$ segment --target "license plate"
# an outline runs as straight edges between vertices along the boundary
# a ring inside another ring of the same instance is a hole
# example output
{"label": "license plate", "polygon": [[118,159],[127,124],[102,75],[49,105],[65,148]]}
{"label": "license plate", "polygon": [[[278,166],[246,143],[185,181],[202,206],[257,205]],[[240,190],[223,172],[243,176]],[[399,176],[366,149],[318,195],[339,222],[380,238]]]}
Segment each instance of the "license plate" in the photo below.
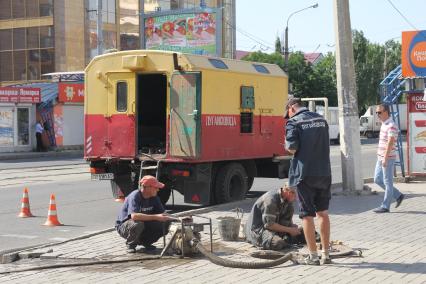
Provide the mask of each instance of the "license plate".
{"label": "license plate", "polygon": [[100,174],[91,174],[91,179],[94,180],[112,180],[114,178],[114,174],[112,173],[104,173]]}

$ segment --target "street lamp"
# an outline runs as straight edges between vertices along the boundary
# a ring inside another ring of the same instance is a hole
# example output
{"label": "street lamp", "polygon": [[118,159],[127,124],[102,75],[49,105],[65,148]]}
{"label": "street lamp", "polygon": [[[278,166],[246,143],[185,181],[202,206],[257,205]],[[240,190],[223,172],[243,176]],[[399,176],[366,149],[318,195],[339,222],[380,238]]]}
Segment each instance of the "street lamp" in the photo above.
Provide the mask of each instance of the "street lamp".
{"label": "street lamp", "polygon": [[288,58],[289,54],[288,45],[288,24],[291,17],[296,14],[305,10],[312,8],[316,8],[318,7],[318,3],[317,2],[316,4],[309,6],[294,12],[289,15],[287,19],[285,31],[285,45],[284,49],[285,61],[285,71],[288,71]]}

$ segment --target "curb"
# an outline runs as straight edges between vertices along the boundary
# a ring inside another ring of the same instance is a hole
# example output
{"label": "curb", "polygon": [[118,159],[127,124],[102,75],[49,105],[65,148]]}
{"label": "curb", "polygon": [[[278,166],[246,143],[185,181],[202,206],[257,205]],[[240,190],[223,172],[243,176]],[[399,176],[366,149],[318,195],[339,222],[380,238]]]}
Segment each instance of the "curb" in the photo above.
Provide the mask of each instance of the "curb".
{"label": "curb", "polygon": [[56,246],[59,245],[70,242],[88,238],[94,236],[105,233],[115,230],[114,228],[110,228],[88,234],[80,236],[74,238],[59,242],[42,244],[43,245],[38,245],[20,248],[18,248],[11,250],[0,252],[0,264],[5,264],[13,262],[18,260],[21,258],[20,255],[21,253],[27,255],[27,251],[39,250],[43,248]]}
{"label": "curb", "polygon": [[76,150],[72,151],[59,151],[37,152],[18,152],[4,153],[0,153],[0,161],[5,160],[12,160],[29,159],[40,158],[53,157],[57,158],[61,157],[78,158],[83,158],[83,151],[81,150]]}

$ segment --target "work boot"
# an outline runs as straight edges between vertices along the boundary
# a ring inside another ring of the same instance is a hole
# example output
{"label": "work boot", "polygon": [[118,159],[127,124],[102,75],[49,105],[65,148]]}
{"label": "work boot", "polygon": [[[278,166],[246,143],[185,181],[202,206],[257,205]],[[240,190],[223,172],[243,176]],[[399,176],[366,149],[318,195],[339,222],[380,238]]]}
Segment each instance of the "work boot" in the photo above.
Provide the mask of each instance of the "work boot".
{"label": "work boot", "polygon": [[304,264],[307,265],[320,265],[320,261],[318,257],[316,258],[312,258],[309,256],[307,256],[304,260]]}
{"label": "work boot", "polygon": [[136,245],[131,245],[127,244],[127,246],[126,244],[127,248],[126,252],[129,253],[136,253]]}
{"label": "work boot", "polygon": [[405,197],[405,195],[401,193],[401,195],[397,198],[395,208],[398,208],[401,204]]}
{"label": "work boot", "polygon": [[155,246],[151,244],[143,244],[144,248],[145,246],[145,251],[148,252],[152,252],[156,250],[156,246]]}

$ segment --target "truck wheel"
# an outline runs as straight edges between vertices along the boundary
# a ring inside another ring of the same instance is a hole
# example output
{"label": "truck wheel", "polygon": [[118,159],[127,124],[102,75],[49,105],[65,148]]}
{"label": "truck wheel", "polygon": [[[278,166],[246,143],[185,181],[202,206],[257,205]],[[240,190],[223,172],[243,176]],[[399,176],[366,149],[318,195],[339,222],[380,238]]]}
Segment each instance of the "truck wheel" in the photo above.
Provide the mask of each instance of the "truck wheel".
{"label": "truck wheel", "polygon": [[374,136],[373,132],[369,131],[366,133],[367,138],[372,139],[370,138],[374,138]]}
{"label": "truck wheel", "polygon": [[248,189],[247,178],[248,180],[247,174],[244,168],[241,164],[237,163],[230,163],[221,168],[218,172],[216,176],[215,194],[217,203],[224,203],[244,199],[246,193]]}
{"label": "truck wheel", "polygon": [[254,177],[252,176],[248,176],[247,181],[247,191],[251,191],[249,190],[251,189],[254,182]]}
{"label": "truck wheel", "polygon": [[161,201],[163,205],[167,205],[166,204],[170,197],[171,193],[171,189],[166,185],[166,186],[158,191],[158,194],[157,194]]}
{"label": "truck wheel", "polygon": [[126,196],[134,190],[138,188],[137,180],[133,180],[130,174],[122,174],[118,175],[116,173],[114,179],[110,181],[113,197],[116,199],[121,197]]}

